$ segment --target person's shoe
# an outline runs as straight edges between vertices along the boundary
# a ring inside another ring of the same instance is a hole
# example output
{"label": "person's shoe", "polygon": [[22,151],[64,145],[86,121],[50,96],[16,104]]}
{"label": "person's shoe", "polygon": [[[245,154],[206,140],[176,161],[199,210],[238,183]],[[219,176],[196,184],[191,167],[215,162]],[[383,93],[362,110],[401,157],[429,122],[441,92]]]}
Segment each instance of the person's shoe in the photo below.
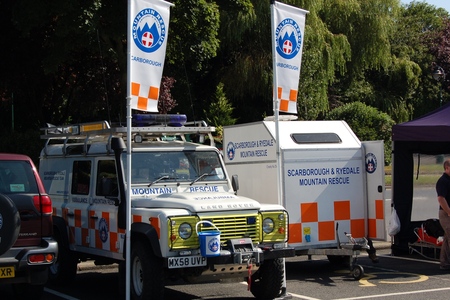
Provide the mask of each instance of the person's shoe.
{"label": "person's shoe", "polygon": [[371,253],[370,252],[369,257],[372,261],[374,263],[378,263],[379,261],[378,256],[377,258],[376,253]]}

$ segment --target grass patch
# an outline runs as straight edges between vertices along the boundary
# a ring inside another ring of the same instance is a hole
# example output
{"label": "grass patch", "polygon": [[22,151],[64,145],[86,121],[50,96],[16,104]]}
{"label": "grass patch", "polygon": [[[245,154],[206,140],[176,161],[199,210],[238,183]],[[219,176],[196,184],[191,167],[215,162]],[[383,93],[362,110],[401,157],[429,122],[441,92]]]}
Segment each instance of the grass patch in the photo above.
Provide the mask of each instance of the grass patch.
{"label": "grass patch", "polygon": [[[416,180],[416,175],[414,175],[413,180],[414,187],[415,186],[434,186],[441,175],[442,174],[424,174],[420,173],[418,178]],[[385,178],[385,185],[387,186],[391,186],[392,184],[392,175],[386,175]]]}
{"label": "grass patch", "polygon": [[[442,163],[422,163],[419,167],[419,174],[417,178],[417,161],[415,161],[414,169],[413,182],[414,186],[434,186],[439,178],[443,172],[443,167]],[[392,166],[385,166],[385,186],[392,186]]]}

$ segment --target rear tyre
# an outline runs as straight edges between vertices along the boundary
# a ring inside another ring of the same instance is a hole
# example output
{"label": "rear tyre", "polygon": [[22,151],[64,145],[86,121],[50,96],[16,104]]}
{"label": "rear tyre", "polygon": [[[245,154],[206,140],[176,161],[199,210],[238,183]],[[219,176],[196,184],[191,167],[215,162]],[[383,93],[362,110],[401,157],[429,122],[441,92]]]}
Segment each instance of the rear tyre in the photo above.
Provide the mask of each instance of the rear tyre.
{"label": "rear tyre", "polygon": [[154,299],[164,299],[164,275],[163,260],[153,254],[151,246],[147,241],[138,240],[132,243],[131,252],[131,271],[130,269],[131,281],[130,285],[131,293],[131,297],[133,300]]}
{"label": "rear tyre", "polygon": [[0,250],[0,255],[4,254],[7,251],[13,246],[17,239],[20,231],[20,216],[18,211],[13,201],[7,196],[3,194],[0,194]]}
{"label": "rear tyre", "polygon": [[78,260],[76,256],[69,248],[67,239],[68,238],[64,239],[60,231],[56,229],[54,231],[54,238],[58,244],[58,253],[56,261],[49,268],[49,281],[55,284],[64,285],[70,284],[76,276]]}
{"label": "rear tyre", "polygon": [[284,263],[282,259],[275,259],[271,260],[265,260],[259,269],[251,278],[251,284],[250,289],[252,294],[258,299],[273,299],[279,297],[283,292],[284,268]]}

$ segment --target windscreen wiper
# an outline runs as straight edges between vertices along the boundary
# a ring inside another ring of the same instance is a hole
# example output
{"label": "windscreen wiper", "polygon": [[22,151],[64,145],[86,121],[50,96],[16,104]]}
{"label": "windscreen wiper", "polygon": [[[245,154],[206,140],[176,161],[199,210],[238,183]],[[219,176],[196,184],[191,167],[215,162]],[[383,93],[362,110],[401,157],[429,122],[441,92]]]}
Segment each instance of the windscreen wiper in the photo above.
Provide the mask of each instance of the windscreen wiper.
{"label": "windscreen wiper", "polygon": [[190,183],[190,185],[192,185],[198,181],[206,176],[210,175],[207,173],[203,173],[203,174],[199,176]]}
{"label": "windscreen wiper", "polygon": [[171,178],[167,175],[164,175],[160,177],[153,181],[148,184],[148,188],[149,187],[154,184],[162,180],[168,179]]}

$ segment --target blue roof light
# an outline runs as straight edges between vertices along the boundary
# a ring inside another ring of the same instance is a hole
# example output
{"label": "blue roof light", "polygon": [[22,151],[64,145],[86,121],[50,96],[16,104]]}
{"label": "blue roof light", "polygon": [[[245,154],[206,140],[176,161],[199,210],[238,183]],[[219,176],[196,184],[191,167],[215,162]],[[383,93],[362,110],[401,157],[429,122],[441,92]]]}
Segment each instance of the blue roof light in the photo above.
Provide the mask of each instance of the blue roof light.
{"label": "blue roof light", "polygon": [[135,126],[140,126],[161,125],[179,127],[183,126],[186,123],[187,119],[186,115],[182,114],[134,114],[132,117],[134,127]]}

